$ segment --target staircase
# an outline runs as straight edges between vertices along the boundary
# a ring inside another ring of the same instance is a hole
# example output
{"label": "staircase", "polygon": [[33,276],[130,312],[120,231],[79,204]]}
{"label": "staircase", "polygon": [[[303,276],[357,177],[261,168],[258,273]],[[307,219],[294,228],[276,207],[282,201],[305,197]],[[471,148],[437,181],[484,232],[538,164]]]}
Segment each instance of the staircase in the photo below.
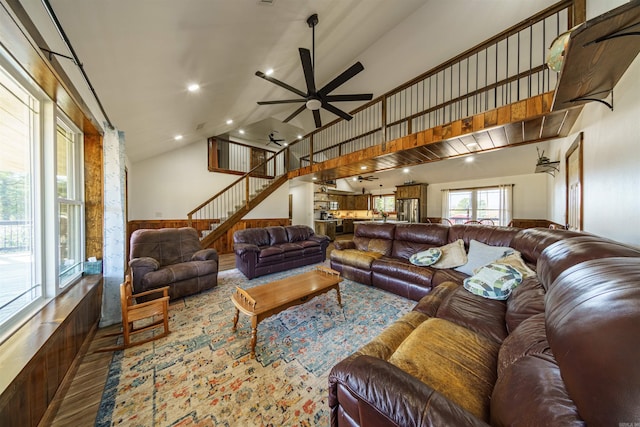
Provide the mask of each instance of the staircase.
{"label": "staircase", "polygon": [[[288,163],[288,147],[271,156],[212,197],[204,202],[187,214],[189,225],[193,226],[194,222],[207,222],[211,224],[210,229],[202,231],[201,240],[202,247],[209,247],[229,230],[247,214],[287,181]],[[267,175],[263,175],[266,169]]]}

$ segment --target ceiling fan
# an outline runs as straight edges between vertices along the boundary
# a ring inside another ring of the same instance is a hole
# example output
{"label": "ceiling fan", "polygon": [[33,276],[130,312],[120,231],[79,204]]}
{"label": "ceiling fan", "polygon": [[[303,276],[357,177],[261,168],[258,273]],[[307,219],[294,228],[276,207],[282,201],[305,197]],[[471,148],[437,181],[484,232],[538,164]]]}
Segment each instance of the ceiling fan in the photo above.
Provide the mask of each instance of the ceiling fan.
{"label": "ceiling fan", "polygon": [[267,105],[293,103],[305,103],[284,120],[285,124],[306,109],[312,110],[316,128],[322,127],[322,123],[319,110],[322,108],[346,120],[351,120],[352,116],[344,111],[332,105],[331,102],[358,101],[367,101],[373,99],[373,94],[357,94],[331,95],[329,94],[364,69],[363,65],[358,61],[319,90],[316,87],[314,71],[315,65],[315,27],[319,22],[317,14],[313,14],[305,22],[312,28],[313,52],[303,48],[299,48],[299,52],[307,89],[306,93],[270,76],[260,71],[254,73],[259,77],[290,91],[300,96],[300,99],[288,99],[256,102],[260,105]]}
{"label": "ceiling fan", "polygon": [[358,180],[359,182],[366,181],[370,181],[379,179],[378,177],[371,175],[369,176],[358,176]]}
{"label": "ceiling fan", "polygon": [[280,139],[275,137],[275,133],[277,133],[277,131],[273,131],[268,135],[269,141],[266,145],[268,145],[271,143],[272,143],[278,146],[282,146],[281,142],[285,142],[285,139]]}

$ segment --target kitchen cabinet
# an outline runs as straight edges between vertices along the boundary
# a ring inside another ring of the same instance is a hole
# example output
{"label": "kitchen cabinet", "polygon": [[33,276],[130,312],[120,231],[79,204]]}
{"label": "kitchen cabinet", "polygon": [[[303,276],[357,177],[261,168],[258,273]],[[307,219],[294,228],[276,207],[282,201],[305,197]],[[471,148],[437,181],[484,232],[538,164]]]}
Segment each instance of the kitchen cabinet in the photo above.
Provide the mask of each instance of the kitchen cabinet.
{"label": "kitchen cabinet", "polygon": [[345,195],[341,197],[343,197],[342,204],[340,205],[340,209],[345,210],[354,210],[355,208],[355,196],[351,195]]}
{"label": "kitchen cabinet", "polygon": [[363,195],[358,195],[354,197],[354,209],[357,210],[368,210],[369,208],[369,197],[368,193]]}
{"label": "kitchen cabinet", "polygon": [[315,221],[314,228],[315,233],[324,235],[328,236],[331,241],[335,240],[336,232],[336,221],[328,220],[322,221]]}
{"label": "kitchen cabinet", "polygon": [[350,234],[354,232],[354,220],[352,219],[343,219],[343,233],[348,234]]}

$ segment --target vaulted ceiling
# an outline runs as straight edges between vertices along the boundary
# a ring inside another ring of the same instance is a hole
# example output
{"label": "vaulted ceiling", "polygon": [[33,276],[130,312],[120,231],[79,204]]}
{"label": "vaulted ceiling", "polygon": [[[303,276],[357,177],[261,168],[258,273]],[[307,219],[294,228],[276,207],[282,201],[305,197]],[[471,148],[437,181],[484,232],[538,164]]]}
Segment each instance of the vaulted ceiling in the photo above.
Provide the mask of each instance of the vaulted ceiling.
{"label": "vaulted ceiling", "polygon": [[[320,21],[316,28],[315,69],[317,84],[322,86],[357,61],[361,61],[365,69],[341,87],[336,93],[370,92],[378,96],[553,3],[549,0],[521,0],[515,5],[511,0],[486,0],[480,3],[461,0],[287,0],[182,0],[85,0],[81,1],[49,0],[101,101],[108,117],[115,127],[125,132],[127,155],[132,163],[220,134],[239,135],[239,129],[246,130],[244,138],[266,141],[266,129],[275,128],[288,140],[314,129],[312,114],[304,112],[291,121],[291,127],[280,124],[297,106],[286,105],[258,106],[255,101],[290,97],[290,93],[255,76],[255,72],[273,68],[275,77],[299,89],[305,88],[298,47],[311,48],[311,30],[305,21],[313,13],[318,13]],[[40,1],[18,0],[45,39],[49,49],[66,55],[70,55]],[[73,61],[59,57],[54,59],[64,68],[99,123],[105,120]],[[347,102],[339,105],[346,111],[356,108],[360,103]],[[199,83],[200,90],[192,94],[186,89],[189,83]],[[324,123],[336,118],[330,113],[322,112]],[[173,140],[176,135],[184,136],[180,141]]]}

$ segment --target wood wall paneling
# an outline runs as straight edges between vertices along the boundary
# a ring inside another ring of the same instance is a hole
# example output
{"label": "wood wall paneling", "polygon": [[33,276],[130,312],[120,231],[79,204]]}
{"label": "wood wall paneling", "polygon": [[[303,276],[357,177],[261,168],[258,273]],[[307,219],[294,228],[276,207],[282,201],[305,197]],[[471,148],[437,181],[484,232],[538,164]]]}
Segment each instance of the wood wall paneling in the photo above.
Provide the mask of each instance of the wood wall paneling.
{"label": "wood wall paneling", "polygon": [[55,395],[60,384],[72,365],[76,355],[93,327],[99,319],[102,296],[102,276],[87,276],[61,296],[55,298],[6,341],[0,345],[0,364],[3,368],[0,373],[0,426],[37,426]]}

